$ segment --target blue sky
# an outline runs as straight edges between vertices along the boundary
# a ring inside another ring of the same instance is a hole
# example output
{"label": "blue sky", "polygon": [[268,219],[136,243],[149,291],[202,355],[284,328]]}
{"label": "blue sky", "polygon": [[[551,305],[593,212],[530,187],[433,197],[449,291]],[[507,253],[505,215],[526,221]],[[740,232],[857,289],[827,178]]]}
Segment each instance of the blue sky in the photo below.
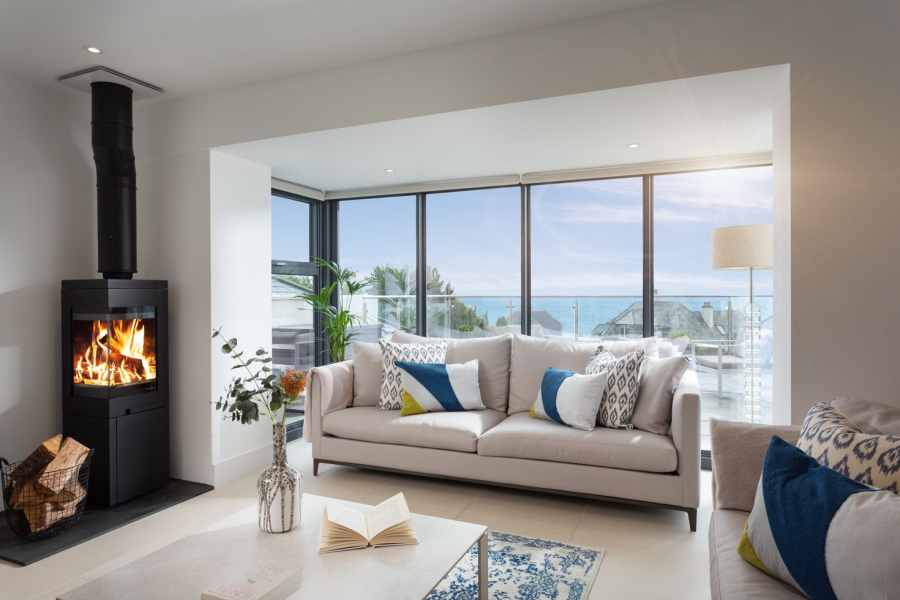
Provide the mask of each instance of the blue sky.
{"label": "blue sky", "polygon": [[[640,295],[642,291],[642,183],[640,177],[599,181],[537,186],[532,187],[532,287],[534,295]],[[659,176],[655,178],[655,284],[660,295],[706,295],[747,294],[749,274],[738,271],[716,271],[711,268],[711,230],[718,227],[773,222],[772,167],[762,167]],[[520,283],[520,193],[517,187],[429,195],[427,210],[427,258],[456,289],[458,295],[518,295]],[[415,265],[415,200],[412,196],[341,202],[340,211],[340,263],[366,273],[377,264]],[[278,198],[273,201],[273,251],[277,258],[290,259],[308,245],[307,225],[295,227],[293,223],[307,223],[295,203]],[[772,293],[772,271],[756,272],[754,279],[758,295]]]}

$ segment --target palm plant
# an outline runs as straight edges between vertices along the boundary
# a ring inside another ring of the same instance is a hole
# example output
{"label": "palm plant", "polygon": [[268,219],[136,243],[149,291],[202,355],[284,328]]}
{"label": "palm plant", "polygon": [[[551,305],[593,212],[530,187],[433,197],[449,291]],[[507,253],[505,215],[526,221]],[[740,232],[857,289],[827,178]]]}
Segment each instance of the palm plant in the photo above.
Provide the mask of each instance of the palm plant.
{"label": "palm plant", "polygon": [[409,266],[395,267],[389,265],[373,267],[370,283],[369,293],[384,297],[379,299],[378,306],[379,318],[383,323],[393,320],[399,329],[406,332],[414,332],[416,325],[416,314],[414,302],[409,301],[409,296],[415,296],[414,273],[410,271]]}
{"label": "palm plant", "polygon": [[361,323],[361,319],[350,310],[353,296],[372,282],[368,278],[358,279],[356,270],[340,267],[339,263],[327,261],[318,257],[312,257],[317,266],[328,269],[332,274],[333,282],[316,293],[301,294],[297,297],[306,303],[314,313],[320,316],[324,341],[327,343],[333,362],[342,362],[345,358],[346,349],[359,334],[351,330],[353,326]]}

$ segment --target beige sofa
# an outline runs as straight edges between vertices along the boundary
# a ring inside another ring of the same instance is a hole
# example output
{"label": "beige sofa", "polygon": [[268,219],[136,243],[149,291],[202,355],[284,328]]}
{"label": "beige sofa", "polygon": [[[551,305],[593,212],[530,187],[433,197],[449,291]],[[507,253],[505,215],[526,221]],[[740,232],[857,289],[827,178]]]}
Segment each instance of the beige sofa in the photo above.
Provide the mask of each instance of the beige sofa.
{"label": "beige sofa", "polygon": [[[597,344],[571,344],[510,335],[493,338],[451,341],[447,353],[448,364],[479,358],[479,383],[487,410],[428,414],[400,417],[398,411],[379,410],[374,406],[380,390],[380,356],[364,355],[362,346],[357,347],[355,359],[310,370],[305,435],[312,445],[315,476],[321,463],[363,467],[537,490],[681,510],[688,514],[691,531],[696,531],[696,510],[699,505],[700,439],[700,401],[695,373],[688,371],[677,386],[671,408],[671,426],[667,435],[598,427],[588,432],[532,418],[528,411],[537,394],[544,371],[550,366],[582,372]],[[646,340],[603,344],[617,356],[637,347],[649,347]]]}

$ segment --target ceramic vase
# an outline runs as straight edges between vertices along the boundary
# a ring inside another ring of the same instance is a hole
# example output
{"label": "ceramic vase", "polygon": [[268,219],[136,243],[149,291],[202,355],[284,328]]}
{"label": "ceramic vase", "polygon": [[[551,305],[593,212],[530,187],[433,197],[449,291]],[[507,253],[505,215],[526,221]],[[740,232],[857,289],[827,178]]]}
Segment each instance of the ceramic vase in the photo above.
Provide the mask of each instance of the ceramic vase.
{"label": "ceramic vase", "polygon": [[286,446],[286,424],[277,422],[273,427],[273,464],[260,474],[257,482],[258,494],[258,520],[260,529],[272,533],[288,532],[300,523],[301,513],[302,484],[300,471],[288,464]]}

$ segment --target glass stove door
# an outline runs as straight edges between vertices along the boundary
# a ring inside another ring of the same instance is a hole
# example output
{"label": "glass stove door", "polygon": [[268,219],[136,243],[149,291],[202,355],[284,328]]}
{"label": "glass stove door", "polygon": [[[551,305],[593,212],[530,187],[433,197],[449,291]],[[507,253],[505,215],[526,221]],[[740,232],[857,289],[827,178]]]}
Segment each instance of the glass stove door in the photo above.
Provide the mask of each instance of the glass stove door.
{"label": "glass stove door", "polygon": [[156,307],[121,307],[109,308],[104,314],[75,310],[72,317],[73,383],[76,391],[82,390],[131,386],[140,387],[140,391],[154,388],[157,375],[156,364],[157,318]]}

